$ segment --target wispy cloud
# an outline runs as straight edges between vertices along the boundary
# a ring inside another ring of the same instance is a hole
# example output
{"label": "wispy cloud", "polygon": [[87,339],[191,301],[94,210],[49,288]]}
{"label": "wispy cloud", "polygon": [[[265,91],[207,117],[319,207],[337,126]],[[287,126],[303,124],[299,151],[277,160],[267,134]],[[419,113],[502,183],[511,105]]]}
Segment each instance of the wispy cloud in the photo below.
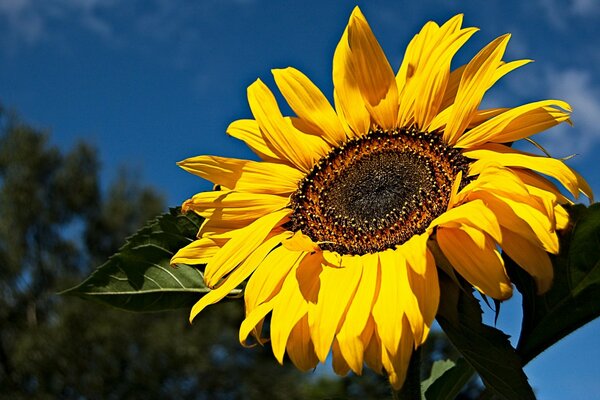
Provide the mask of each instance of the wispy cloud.
{"label": "wispy cloud", "polygon": [[600,2],[597,0],[538,0],[538,7],[545,15],[550,25],[557,29],[564,30],[568,28],[571,21],[568,19],[575,17],[579,19],[584,18],[592,18],[600,14]]}
{"label": "wispy cloud", "polygon": [[600,89],[592,79],[591,71],[576,69],[561,71],[550,71],[547,76],[547,80],[549,87],[549,96],[553,98],[562,99],[570,103],[573,108],[572,120],[575,127],[563,126],[552,135],[544,135],[540,138],[543,144],[556,156],[565,156],[571,153],[581,154],[581,159],[590,154],[593,146],[600,144]]}
{"label": "wispy cloud", "polygon": [[44,1],[30,0],[0,0],[0,33],[2,37],[1,41],[4,47],[17,48],[22,45],[30,45],[49,40],[54,36],[51,27],[66,23],[70,24],[74,23],[87,30],[106,38],[112,37],[113,33],[112,29],[105,17],[101,16],[102,12],[117,5],[116,0],[48,0]]}
{"label": "wispy cloud", "polygon": [[591,16],[595,14],[600,14],[600,3],[596,0],[573,0],[571,9],[573,13],[578,15],[585,16]]}

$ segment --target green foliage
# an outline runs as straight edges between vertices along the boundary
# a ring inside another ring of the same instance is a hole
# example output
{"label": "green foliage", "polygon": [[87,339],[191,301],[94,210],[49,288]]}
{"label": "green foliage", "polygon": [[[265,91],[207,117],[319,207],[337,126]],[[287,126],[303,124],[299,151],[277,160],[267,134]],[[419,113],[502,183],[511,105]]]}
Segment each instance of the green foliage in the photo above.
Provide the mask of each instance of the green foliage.
{"label": "green foliage", "polygon": [[600,243],[600,204],[596,203],[588,208],[580,204],[569,208],[571,227],[570,231],[561,236],[561,253],[553,259],[555,277],[552,288],[542,296],[536,295],[534,281],[509,259],[505,259],[511,278],[523,296],[523,322],[517,350],[526,363],[562,338],[600,315]]}
{"label": "green foliage", "polygon": [[455,362],[448,360],[441,360],[437,361],[433,364],[429,378],[422,382],[422,391],[423,397],[427,400],[453,400],[458,396],[462,389],[472,378],[475,371],[462,357]]}
{"label": "green foliage", "polygon": [[437,320],[452,343],[462,355],[467,362],[475,369],[487,387],[503,398],[508,399],[535,399],[533,391],[522,368],[521,360],[510,343],[507,336],[501,331],[482,323],[481,316],[482,312],[479,303],[473,296],[471,291],[460,288],[448,278],[442,275],[440,281],[442,295],[438,312]]}
{"label": "green foliage", "polygon": [[202,221],[195,213],[182,214],[179,209],[173,209],[169,212],[148,223],[134,235],[129,238],[121,249],[81,284],[64,292],[99,301],[128,311],[160,311],[179,308],[189,308],[198,298],[209,290],[204,284],[202,273],[198,268],[186,265],[170,266],[169,261],[176,251],[193,241]]}

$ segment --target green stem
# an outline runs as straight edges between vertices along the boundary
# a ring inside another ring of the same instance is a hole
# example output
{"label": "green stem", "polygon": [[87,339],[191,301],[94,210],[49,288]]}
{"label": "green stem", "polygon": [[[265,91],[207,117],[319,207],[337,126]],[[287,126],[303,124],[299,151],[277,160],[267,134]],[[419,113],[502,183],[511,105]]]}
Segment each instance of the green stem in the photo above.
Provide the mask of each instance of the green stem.
{"label": "green stem", "polygon": [[421,400],[421,381],[420,377],[421,357],[421,348],[419,347],[413,351],[409,364],[405,381],[402,387],[399,391],[392,390],[393,398],[395,400]]}

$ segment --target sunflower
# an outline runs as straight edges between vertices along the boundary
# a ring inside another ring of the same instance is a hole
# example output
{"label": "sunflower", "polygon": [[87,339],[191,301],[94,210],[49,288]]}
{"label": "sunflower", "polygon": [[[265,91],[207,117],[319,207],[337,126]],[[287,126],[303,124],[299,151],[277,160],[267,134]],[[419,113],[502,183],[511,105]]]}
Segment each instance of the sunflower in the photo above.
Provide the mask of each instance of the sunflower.
{"label": "sunflower", "polygon": [[[362,373],[363,364],[387,376],[396,390],[403,384],[412,351],[425,342],[437,311],[439,299],[438,266],[448,265],[480,292],[500,301],[511,297],[512,288],[500,254],[500,248],[535,279],[539,293],[548,290],[554,274],[548,254],[560,251],[556,231],[567,227],[568,217],[563,204],[571,202],[548,177],[560,183],[576,199],[580,191],[591,197],[590,188],[580,176],[560,160],[516,150],[511,144],[569,119],[570,106],[561,100],[543,100],[512,108],[480,109],[482,97],[500,78],[531,60],[501,61],[511,35],[500,36],[480,51],[469,63],[451,71],[452,57],[478,29],[461,27],[463,17],[459,14],[440,26],[429,21],[410,42],[398,72],[394,72],[361,11],[355,7],[333,57],[334,107],[306,75],[293,68],[273,70],[274,81],[296,116],[283,116],[271,91],[260,79],[248,87],[247,96],[254,119],[237,120],[229,126],[226,133],[245,142],[263,161],[253,161],[212,156],[193,157],[178,163],[182,168],[214,183],[220,190],[198,193],[181,206],[205,218],[196,240],[173,256],[172,264],[205,264],[204,281],[212,289],[192,307],[190,319],[244,282],[245,317],[238,334],[243,345],[252,334],[261,344],[270,338],[275,358],[282,364],[285,353],[300,370],[310,370],[332,354],[333,368],[337,374]],[[269,330],[262,326],[270,313]]]}

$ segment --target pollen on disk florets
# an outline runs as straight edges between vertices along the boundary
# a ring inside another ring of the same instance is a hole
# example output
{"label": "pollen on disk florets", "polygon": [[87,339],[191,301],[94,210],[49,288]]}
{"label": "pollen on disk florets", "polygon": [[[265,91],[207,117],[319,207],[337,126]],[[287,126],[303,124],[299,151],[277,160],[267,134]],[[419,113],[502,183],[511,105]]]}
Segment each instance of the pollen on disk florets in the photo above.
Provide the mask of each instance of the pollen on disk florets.
{"label": "pollen on disk florets", "polygon": [[400,245],[414,235],[423,233],[432,220],[446,211],[454,180],[461,170],[466,177],[469,163],[458,150],[443,143],[439,132],[422,132],[415,128],[387,131],[379,129],[371,131],[364,137],[353,139],[334,149],[319,161],[300,183],[298,189],[292,196],[290,205],[293,210],[287,227],[293,231],[301,231],[319,244],[321,249],[356,255],[377,252]]}

